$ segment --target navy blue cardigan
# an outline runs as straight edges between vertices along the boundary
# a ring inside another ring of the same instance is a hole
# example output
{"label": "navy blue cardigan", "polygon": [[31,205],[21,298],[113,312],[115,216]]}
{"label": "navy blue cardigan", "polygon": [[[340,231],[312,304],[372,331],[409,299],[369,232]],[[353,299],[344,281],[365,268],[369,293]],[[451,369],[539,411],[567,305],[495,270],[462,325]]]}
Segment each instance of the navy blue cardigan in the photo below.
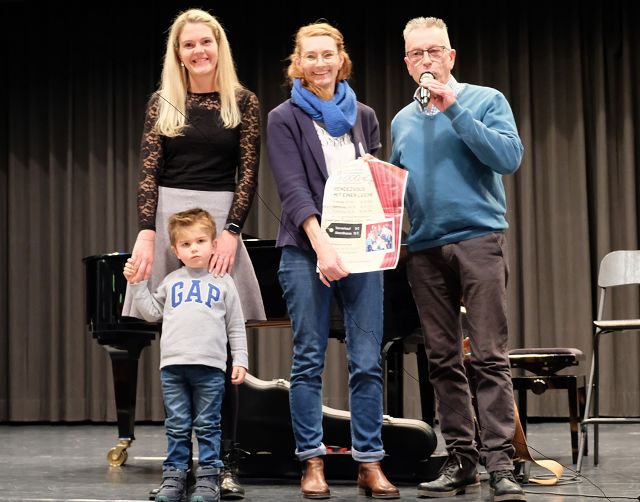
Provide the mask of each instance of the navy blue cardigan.
{"label": "navy blue cardigan", "polygon": [[[313,249],[301,225],[311,215],[321,218],[324,189],[328,174],[321,144],[311,118],[289,99],[275,108],[268,114],[267,135],[267,148],[271,168],[274,175],[282,206],[281,220],[276,245],[280,247],[291,245],[307,250]],[[356,157],[360,156],[359,143],[367,153],[375,154],[381,146],[378,121],[374,110],[358,101],[356,122],[351,131]]]}

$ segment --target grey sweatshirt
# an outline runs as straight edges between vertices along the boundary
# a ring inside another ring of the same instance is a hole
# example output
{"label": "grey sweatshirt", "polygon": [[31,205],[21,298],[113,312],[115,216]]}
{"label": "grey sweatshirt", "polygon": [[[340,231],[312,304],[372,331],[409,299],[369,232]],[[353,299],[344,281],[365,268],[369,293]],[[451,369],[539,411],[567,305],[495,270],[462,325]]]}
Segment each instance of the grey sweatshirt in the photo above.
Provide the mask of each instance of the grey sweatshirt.
{"label": "grey sweatshirt", "polygon": [[231,349],[233,365],[248,368],[248,356],[246,334],[243,315],[237,291],[233,280],[227,273],[222,277],[215,277],[205,269],[183,267],[167,275],[152,295],[145,281],[131,285],[136,306],[146,321],[163,320],[162,333],[160,341],[160,368],[170,365],[187,364],[201,364],[226,370],[227,351],[226,347],[228,339]]}

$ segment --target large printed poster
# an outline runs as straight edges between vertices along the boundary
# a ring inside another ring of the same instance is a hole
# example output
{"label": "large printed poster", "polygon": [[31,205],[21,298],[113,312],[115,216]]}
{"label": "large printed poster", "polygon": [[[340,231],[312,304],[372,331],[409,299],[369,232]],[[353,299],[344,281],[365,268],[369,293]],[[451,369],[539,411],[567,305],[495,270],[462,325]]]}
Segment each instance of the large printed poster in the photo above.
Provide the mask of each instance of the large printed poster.
{"label": "large printed poster", "polygon": [[356,273],[395,268],[399,259],[400,239],[407,175],[407,171],[377,159],[366,160],[358,159],[343,167],[329,177],[325,186],[321,227],[326,231],[347,269],[352,273]]}

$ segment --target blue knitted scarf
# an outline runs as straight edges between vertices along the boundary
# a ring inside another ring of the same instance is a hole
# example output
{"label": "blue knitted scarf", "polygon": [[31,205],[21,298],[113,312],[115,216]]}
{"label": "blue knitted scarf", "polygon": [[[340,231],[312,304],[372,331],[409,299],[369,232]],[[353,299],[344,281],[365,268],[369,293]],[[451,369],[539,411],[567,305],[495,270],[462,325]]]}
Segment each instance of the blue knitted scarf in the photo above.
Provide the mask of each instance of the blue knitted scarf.
{"label": "blue knitted scarf", "polygon": [[334,96],[329,100],[324,100],[302,86],[300,79],[295,79],[293,85],[291,92],[291,97],[294,103],[306,112],[312,119],[323,122],[326,129],[332,137],[338,137],[343,135],[352,129],[355,123],[357,114],[356,95],[345,80],[338,82]]}

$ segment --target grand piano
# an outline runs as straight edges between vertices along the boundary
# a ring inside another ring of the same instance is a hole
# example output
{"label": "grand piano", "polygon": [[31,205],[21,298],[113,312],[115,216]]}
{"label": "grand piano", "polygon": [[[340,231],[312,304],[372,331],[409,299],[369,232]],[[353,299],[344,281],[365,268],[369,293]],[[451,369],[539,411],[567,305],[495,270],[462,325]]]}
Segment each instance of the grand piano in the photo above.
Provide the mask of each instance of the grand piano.
{"label": "grand piano", "polygon": [[[86,312],[87,330],[107,351],[111,359],[117,415],[118,442],[106,455],[110,466],[121,466],[127,461],[127,450],[134,440],[135,416],[138,364],[141,352],[161,334],[161,323],[151,323],[122,315],[126,283],[122,273],[124,265],[130,254],[125,252],[84,257],[86,288]],[[402,417],[403,385],[403,358],[408,340],[413,339],[417,346],[419,321],[406,277],[402,259],[397,269],[384,271],[384,327],[383,350],[385,369],[386,413],[392,417]],[[247,328],[290,327],[277,276],[280,253],[273,240],[245,239],[245,243],[256,271],[268,321],[248,321]],[[429,385],[422,381],[420,386],[423,420],[428,424],[419,431],[406,431],[414,436],[405,449],[418,437],[418,447],[427,457],[435,450],[436,440],[432,430],[434,412],[433,395]],[[239,436],[244,422],[248,440],[252,437],[250,430],[259,425],[254,420],[261,415],[255,408],[257,399],[244,399],[241,387]],[[383,430],[385,445],[396,435],[403,424],[387,416]],[[325,443],[338,444],[327,440],[327,435],[345,420],[327,408],[329,417],[325,416]],[[344,340],[339,311],[336,307],[329,336]],[[426,357],[423,350],[417,350],[419,375],[426,375]],[[243,392],[260,392],[259,385],[251,385],[250,381],[264,383],[256,379],[250,379]],[[275,391],[276,400],[283,385],[281,380],[265,387]],[[242,447],[246,449],[250,447],[241,436]],[[243,408],[248,417],[243,423]],[[288,409],[283,411],[283,415],[288,415]],[[404,465],[397,470],[406,470]],[[348,413],[345,421],[348,427]]]}

